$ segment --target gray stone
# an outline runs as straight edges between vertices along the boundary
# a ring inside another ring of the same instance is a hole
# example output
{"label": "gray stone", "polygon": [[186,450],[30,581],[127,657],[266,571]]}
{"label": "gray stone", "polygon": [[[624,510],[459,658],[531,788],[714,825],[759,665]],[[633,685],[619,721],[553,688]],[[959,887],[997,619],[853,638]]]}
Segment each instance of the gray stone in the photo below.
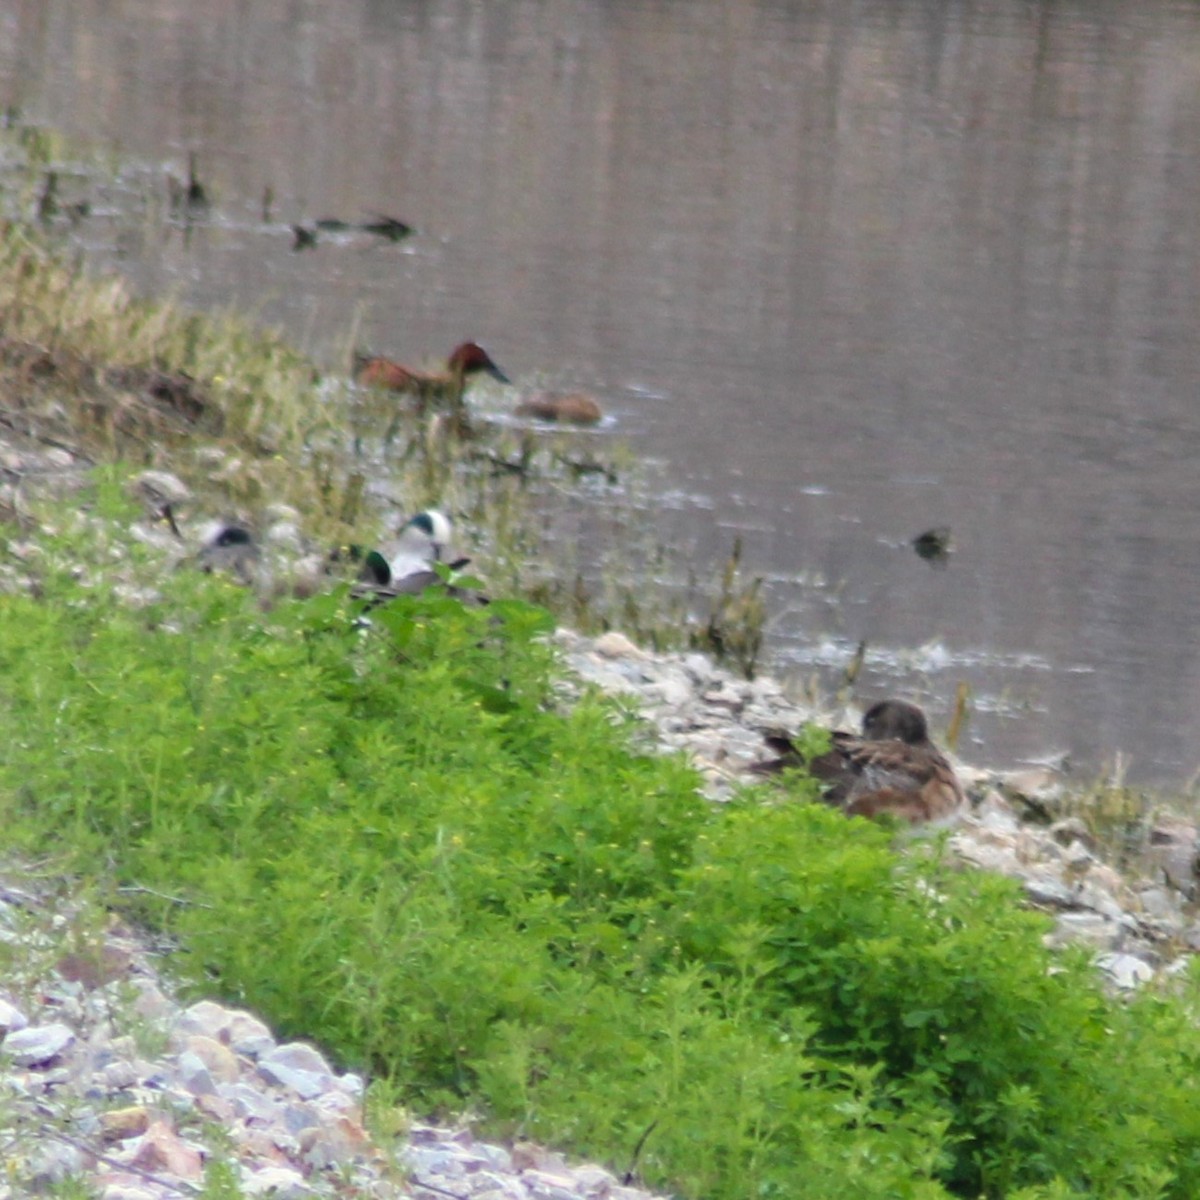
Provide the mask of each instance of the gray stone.
{"label": "gray stone", "polygon": [[204,1061],[192,1051],[185,1051],[177,1057],[177,1070],[179,1079],[187,1091],[195,1095],[210,1095],[216,1093],[217,1087]]}
{"label": "gray stone", "polygon": [[31,1026],[10,1032],[0,1044],[0,1049],[20,1066],[36,1066],[49,1062],[75,1042],[75,1034],[68,1025],[56,1022],[47,1025]]}
{"label": "gray stone", "polygon": [[279,1166],[270,1166],[254,1170],[243,1171],[241,1182],[241,1189],[245,1196],[270,1196],[278,1200],[291,1200],[316,1194],[307,1185],[301,1172],[294,1168]]}
{"label": "gray stone", "polygon": [[9,1032],[25,1029],[29,1023],[23,1012],[5,999],[0,999],[0,1031]]}
{"label": "gray stone", "polygon": [[291,1043],[275,1048],[261,1058],[258,1067],[260,1075],[269,1081],[292,1089],[302,1098],[309,1099],[319,1095],[334,1085],[333,1073],[322,1056],[310,1046],[303,1043]]}
{"label": "gray stone", "polygon": [[1154,976],[1154,969],[1141,959],[1129,954],[1119,953],[1101,954],[1097,960],[1097,964],[1110,980],[1121,990],[1132,990],[1151,980]]}

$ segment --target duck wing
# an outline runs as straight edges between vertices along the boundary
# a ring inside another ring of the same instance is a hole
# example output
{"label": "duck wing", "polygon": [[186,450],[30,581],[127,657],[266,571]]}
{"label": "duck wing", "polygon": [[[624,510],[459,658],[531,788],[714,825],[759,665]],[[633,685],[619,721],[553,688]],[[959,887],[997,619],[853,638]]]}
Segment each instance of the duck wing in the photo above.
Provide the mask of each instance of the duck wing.
{"label": "duck wing", "polygon": [[856,778],[845,797],[846,813],[871,817],[887,813],[911,822],[934,820],[950,815],[964,802],[964,793],[950,763],[930,742],[914,745],[893,739],[883,741],[860,741],[846,752],[848,764]]}

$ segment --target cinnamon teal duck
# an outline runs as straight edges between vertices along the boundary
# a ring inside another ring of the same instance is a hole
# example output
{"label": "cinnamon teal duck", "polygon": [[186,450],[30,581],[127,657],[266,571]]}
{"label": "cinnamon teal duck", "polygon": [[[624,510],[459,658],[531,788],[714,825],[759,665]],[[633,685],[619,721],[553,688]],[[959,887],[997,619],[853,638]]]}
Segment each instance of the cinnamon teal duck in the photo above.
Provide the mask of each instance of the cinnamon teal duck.
{"label": "cinnamon teal duck", "polygon": [[886,699],[872,706],[863,717],[861,736],[835,731],[831,750],[807,760],[786,733],[767,734],[767,744],[779,757],[751,765],[751,772],[770,776],[792,767],[803,768],[826,785],[823,800],[851,815],[876,817],[887,814],[910,823],[943,820],[953,815],[965,802],[964,791],[950,763],[929,738],[926,717],[920,708],[902,700]]}
{"label": "cinnamon teal duck", "polygon": [[540,420],[581,425],[594,425],[602,420],[601,406],[591,396],[580,392],[563,393],[547,392],[537,392],[522,400],[514,410],[515,416],[530,417]]}
{"label": "cinnamon teal duck", "polygon": [[463,342],[450,353],[445,370],[430,372],[409,367],[384,357],[355,354],[354,377],[361,384],[415,396],[421,411],[439,403],[460,408],[468,377],[484,372],[505,385],[511,382],[483,348],[475,342]]}

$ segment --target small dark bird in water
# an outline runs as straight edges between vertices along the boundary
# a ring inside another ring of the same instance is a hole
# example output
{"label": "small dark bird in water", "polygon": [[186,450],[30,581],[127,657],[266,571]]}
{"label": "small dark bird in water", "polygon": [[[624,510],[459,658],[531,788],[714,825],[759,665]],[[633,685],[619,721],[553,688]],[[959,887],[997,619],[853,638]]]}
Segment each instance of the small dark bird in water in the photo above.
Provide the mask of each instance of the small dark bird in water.
{"label": "small dark bird in water", "polygon": [[839,731],[833,733],[831,750],[807,759],[784,732],[766,734],[766,743],[779,757],[754,764],[749,769],[756,774],[773,775],[790,768],[802,768],[826,785],[823,801],[851,815],[874,817],[887,814],[914,824],[949,817],[964,804],[965,794],[949,761],[929,739],[926,718],[920,707],[892,698],[873,705],[864,716],[861,737]]}
{"label": "small dark bird in water", "polygon": [[912,539],[911,544],[919,557],[935,566],[942,567],[946,566],[954,549],[951,530],[948,526],[930,528]]}
{"label": "small dark bird in water", "polygon": [[58,192],[58,173],[52,170],[46,173],[42,189],[39,195],[37,209],[38,219],[44,223],[49,221],[59,213]]}
{"label": "small dark bird in water", "polygon": [[376,215],[370,220],[362,223],[359,227],[364,231],[386,239],[395,242],[414,232],[413,228],[407,224],[395,218],[382,215]]}
{"label": "small dark bird in water", "polygon": [[170,212],[175,219],[188,220],[202,216],[207,212],[210,206],[210,201],[205,188],[198,178],[196,152],[189,152],[188,167],[188,176],[186,185],[169,172],[166,177]]}
{"label": "small dark bird in water", "polygon": [[363,232],[395,242],[414,232],[412,227],[396,218],[383,215],[376,215],[364,222],[351,222],[340,218],[322,217],[315,221],[315,230],[333,233],[346,233]]}
{"label": "small dark bird in water", "polygon": [[309,228],[301,224],[292,224],[291,229],[293,236],[292,251],[298,251],[315,248],[317,244],[317,230]]}

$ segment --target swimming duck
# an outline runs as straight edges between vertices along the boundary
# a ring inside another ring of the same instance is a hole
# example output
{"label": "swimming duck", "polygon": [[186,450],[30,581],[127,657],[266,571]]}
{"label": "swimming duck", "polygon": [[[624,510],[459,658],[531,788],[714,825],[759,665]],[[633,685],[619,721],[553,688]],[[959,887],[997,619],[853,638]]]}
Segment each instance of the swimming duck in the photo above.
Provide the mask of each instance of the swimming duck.
{"label": "swimming duck", "polygon": [[468,376],[483,372],[505,385],[511,382],[481,346],[474,342],[464,342],[457,346],[448,357],[446,370],[439,372],[423,371],[408,367],[387,358],[355,353],[355,378],[360,384],[387,389],[416,397],[421,411],[439,401],[454,409],[460,408]]}
{"label": "swimming duck", "polygon": [[949,527],[942,526],[929,529],[914,537],[910,543],[918,556],[936,567],[945,567],[954,548],[952,534]]}
{"label": "swimming duck", "polygon": [[767,734],[767,743],[780,757],[754,764],[750,769],[757,774],[776,774],[790,767],[801,767],[826,784],[823,800],[851,815],[874,817],[887,813],[912,824],[948,818],[964,804],[964,791],[951,765],[928,737],[927,721],[921,709],[905,701],[890,699],[875,704],[864,714],[861,737],[839,731],[834,733],[831,750],[807,761],[787,734]]}
{"label": "swimming duck", "polygon": [[514,415],[522,417],[532,417],[540,420],[585,425],[597,424],[603,417],[599,404],[590,396],[579,392],[566,393],[538,392],[521,401],[514,410]]}

